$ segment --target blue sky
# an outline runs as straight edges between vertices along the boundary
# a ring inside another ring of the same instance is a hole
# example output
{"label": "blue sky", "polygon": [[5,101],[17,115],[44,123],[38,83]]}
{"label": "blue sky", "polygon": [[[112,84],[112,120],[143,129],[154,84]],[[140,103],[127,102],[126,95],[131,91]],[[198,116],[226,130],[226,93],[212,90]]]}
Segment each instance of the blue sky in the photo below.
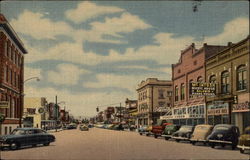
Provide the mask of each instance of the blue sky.
{"label": "blue sky", "polygon": [[161,79],[171,79],[171,64],[176,63],[179,57],[180,51],[184,49],[194,41],[198,49],[204,43],[220,45],[226,45],[228,41],[236,42],[248,36],[249,20],[248,1],[202,1],[198,8],[198,12],[192,12],[192,1],[92,1],[22,1],[8,2],[1,2],[1,11],[7,18],[14,29],[18,33],[29,53],[25,57],[25,77],[37,76],[41,77],[41,82],[29,81],[25,85],[26,96],[38,96],[47,97],[50,101],[54,101],[54,96],[58,95],[59,100],[66,101],[66,107],[75,115],[91,116],[95,114],[95,108],[100,105],[124,102],[126,98],[137,99],[136,87],[139,82],[149,77],[155,77]]}

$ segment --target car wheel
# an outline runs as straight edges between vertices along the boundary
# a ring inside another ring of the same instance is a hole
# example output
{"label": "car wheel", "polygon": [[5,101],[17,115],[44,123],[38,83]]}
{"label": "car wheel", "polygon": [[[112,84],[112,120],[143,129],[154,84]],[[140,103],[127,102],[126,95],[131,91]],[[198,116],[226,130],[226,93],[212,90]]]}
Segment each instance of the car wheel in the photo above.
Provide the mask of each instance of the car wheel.
{"label": "car wheel", "polygon": [[154,138],[157,138],[159,136],[155,135],[154,134]]}
{"label": "car wheel", "polygon": [[165,140],[169,140],[169,137],[165,137]]}
{"label": "car wheel", "polygon": [[215,147],[215,144],[214,143],[210,143],[210,147],[213,148]]}
{"label": "car wheel", "polygon": [[208,145],[207,144],[207,142],[203,142],[204,146]]}
{"label": "car wheel", "polygon": [[148,132],[146,135],[147,136],[149,136]]}
{"label": "car wheel", "polygon": [[222,146],[224,149],[225,145],[226,144],[221,144],[221,148]]}
{"label": "car wheel", "polygon": [[236,146],[234,145],[232,145],[232,150],[235,150]]}
{"label": "car wheel", "polygon": [[141,135],[142,135],[142,133],[138,133]]}
{"label": "car wheel", "polygon": [[194,145],[197,143],[193,141],[191,142],[193,146]]}
{"label": "car wheel", "polygon": [[177,142],[180,142],[180,140],[178,139],[174,140]]}
{"label": "car wheel", "polygon": [[19,144],[15,142],[12,142],[9,147],[11,151],[12,150],[17,150],[19,148]]}
{"label": "car wheel", "polygon": [[49,141],[48,143],[44,143],[44,146],[49,146],[50,145]]}
{"label": "car wheel", "polygon": [[244,153],[244,150],[242,149],[240,149],[240,153]]}

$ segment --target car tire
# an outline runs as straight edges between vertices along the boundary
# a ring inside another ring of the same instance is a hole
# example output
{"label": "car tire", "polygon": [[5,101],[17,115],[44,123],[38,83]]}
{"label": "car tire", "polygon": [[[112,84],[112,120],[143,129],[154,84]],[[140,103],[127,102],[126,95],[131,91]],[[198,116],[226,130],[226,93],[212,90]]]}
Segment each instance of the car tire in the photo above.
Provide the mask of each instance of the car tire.
{"label": "car tire", "polygon": [[236,146],[234,145],[233,144],[231,149],[234,150],[236,149]]}
{"label": "car tire", "polygon": [[165,137],[165,140],[169,140],[169,137]]}
{"label": "car tire", "polygon": [[142,135],[142,133],[138,133],[141,135]]}
{"label": "car tire", "polygon": [[149,136],[148,132],[146,135],[147,136]]}
{"label": "car tire", "polygon": [[213,143],[211,143],[209,144],[211,148],[215,148],[215,144]]}
{"label": "car tire", "polygon": [[49,146],[50,145],[49,141],[48,143],[44,143],[44,146]]}
{"label": "car tire", "polygon": [[180,142],[180,140],[178,139],[174,140],[177,142]]}
{"label": "car tire", "polygon": [[194,141],[191,142],[193,146],[194,145],[197,143]]}
{"label": "car tire", "polygon": [[240,149],[240,153],[244,153],[244,150],[242,149]]}
{"label": "car tire", "polygon": [[10,150],[17,150],[19,148],[19,144],[17,142],[14,142],[10,143],[10,147],[9,145]]}
{"label": "car tire", "polygon": [[155,136],[153,137],[157,139],[159,137],[157,135],[153,135]]}

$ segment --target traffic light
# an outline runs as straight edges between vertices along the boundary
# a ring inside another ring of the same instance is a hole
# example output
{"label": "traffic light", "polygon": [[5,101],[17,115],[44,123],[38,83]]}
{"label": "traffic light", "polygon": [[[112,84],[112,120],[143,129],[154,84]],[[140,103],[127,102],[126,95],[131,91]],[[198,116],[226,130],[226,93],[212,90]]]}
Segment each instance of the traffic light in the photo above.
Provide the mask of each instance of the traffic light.
{"label": "traffic light", "polygon": [[96,111],[99,112],[99,108],[97,106]]}
{"label": "traffic light", "polygon": [[238,96],[236,95],[234,95],[233,100],[233,104],[237,104],[238,102]]}

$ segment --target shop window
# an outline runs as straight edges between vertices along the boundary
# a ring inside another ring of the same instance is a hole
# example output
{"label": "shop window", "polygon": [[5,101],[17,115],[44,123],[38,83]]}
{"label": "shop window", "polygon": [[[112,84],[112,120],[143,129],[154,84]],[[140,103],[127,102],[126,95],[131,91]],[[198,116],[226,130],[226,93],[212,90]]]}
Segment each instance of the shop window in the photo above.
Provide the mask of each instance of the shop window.
{"label": "shop window", "polygon": [[229,81],[230,83],[229,78],[229,73],[230,72],[226,71],[222,73],[221,78],[221,93],[226,94],[224,93],[229,93],[229,86],[230,88]]}
{"label": "shop window", "polygon": [[247,75],[246,66],[244,65],[240,65],[242,66],[238,67],[237,72],[237,90],[242,90],[246,89]]}
{"label": "shop window", "polygon": [[178,86],[175,86],[175,101],[178,101]]}

